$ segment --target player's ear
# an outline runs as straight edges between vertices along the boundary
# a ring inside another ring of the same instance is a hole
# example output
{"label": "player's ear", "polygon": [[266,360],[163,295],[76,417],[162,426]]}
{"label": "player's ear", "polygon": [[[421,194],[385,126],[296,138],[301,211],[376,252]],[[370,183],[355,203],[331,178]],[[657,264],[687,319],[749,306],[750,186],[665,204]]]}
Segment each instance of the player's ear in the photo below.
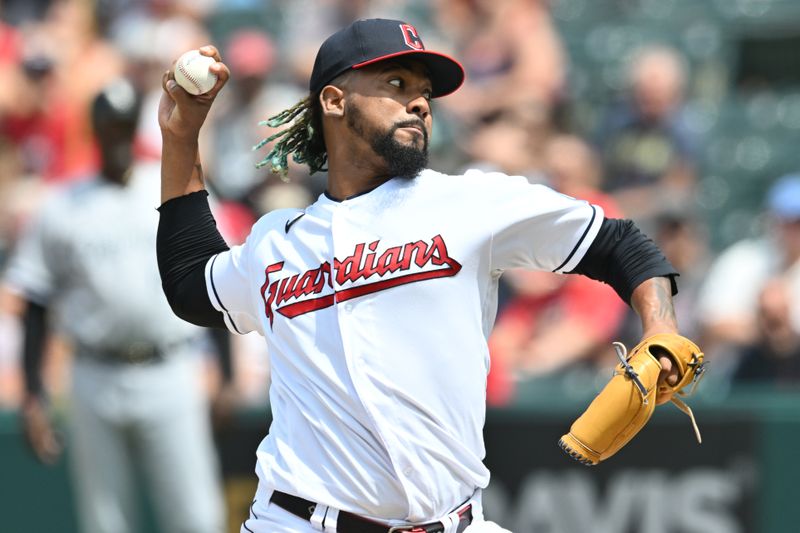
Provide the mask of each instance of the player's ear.
{"label": "player's ear", "polygon": [[345,101],[344,90],[332,85],[328,85],[323,88],[320,94],[320,102],[323,115],[334,117],[342,117],[344,114]]}

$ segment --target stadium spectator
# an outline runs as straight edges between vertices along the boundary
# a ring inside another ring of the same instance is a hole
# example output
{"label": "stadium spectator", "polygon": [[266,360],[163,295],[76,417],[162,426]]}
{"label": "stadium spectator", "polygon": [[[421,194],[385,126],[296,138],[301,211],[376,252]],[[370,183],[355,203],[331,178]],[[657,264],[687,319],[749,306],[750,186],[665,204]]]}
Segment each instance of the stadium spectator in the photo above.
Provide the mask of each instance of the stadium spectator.
{"label": "stadium spectator", "polygon": [[464,155],[471,161],[465,166],[490,170],[499,170],[508,174],[534,177],[540,174],[543,144],[547,141],[550,132],[549,123],[541,121],[541,117],[522,112],[515,113],[507,112],[487,118],[469,132],[460,136],[459,144],[463,145]]}
{"label": "stadium spectator", "polygon": [[[153,2],[133,3],[123,16],[108,23],[112,41],[127,63],[127,74],[144,96],[142,112],[136,140],[137,157],[160,162],[161,148],[161,137],[156,118],[161,89],[161,78],[164,68],[184,52],[200,46],[210,39],[208,29],[190,13],[180,7],[185,3]],[[201,135],[201,143],[207,142],[207,134]],[[150,44],[142,47],[143,42]]]}
{"label": "stadium spectator", "polygon": [[31,21],[37,21],[42,19],[52,4],[54,0],[4,0],[0,6],[0,14],[4,19],[14,25],[18,26]]}
{"label": "stadium spectator", "polygon": [[800,331],[800,174],[791,174],[778,179],[769,190],[766,199],[767,231],[759,238],[740,240],[721,252],[710,266],[698,297],[697,314],[702,330],[703,344],[709,352],[715,351],[724,354],[735,353],[738,347],[754,343],[758,335],[757,321],[758,295],[769,278],[775,276],[785,276],[785,284],[791,296],[790,316],[795,328]]}
{"label": "stadium spectator", "polygon": [[[427,6],[423,3],[407,0],[294,0],[283,4],[283,14],[286,27],[292,29],[281,36],[282,49],[288,57],[286,66],[290,77],[300,88],[305,89],[312,70],[317,50],[326,36],[338,29],[358,19],[376,17],[405,20],[411,3],[423,9],[423,15],[415,17],[415,22],[419,19],[420,31],[425,28]],[[432,43],[425,43],[429,48]]]}
{"label": "stadium spectator", "polygon": [[[670,262],[680,274],[680,291],[673,299],[677,315],[680,319],[680,328],[695,338],[699,338],[702,331],[697,303],[701,286],[705,282],[707,269],[712,258],[708,246],[705,228],[689,210],[685,208],[666,212],[657,216],[653,224],[653,239]],[[640,338],[638,319],[633,312],[629,310],[615,338],[629,346],[636,343]]]}
{"label": "stadium spectator", "polygon": [[680,319],[680,328],[694,339],[700,335],[697,301],[700,288],[705,279],[711,256],[707,241],[707,233],[702,225],[688,208],[661,213],[656,219],[653,239],[680,274],[680,292],[674,299],[676,314]]}
{"label": "stadium spectator", "polygon": [[687,68],[681,54],[670,48],[657,46],[642,49],[636,53],[631,61],[628,73],[629,93],[620,105],[612,107],[602,123],[596,138],[604,161],[606,181],[603,188],[613,194],[628,217],[642,224],[649,222],[663,209],[686,204],[695,183],[699,140],[686,125],[683,107]]}
{"label": "stadium spectator", "polygon": [[438,28],[453,41],[456,56],[462,61],[467,73],[467,79],[463,87],[443,102],[443,106],[463,123],[473,125],[486,117],[506,112],[517,113],[524,109],[548,118],[553,105],[561,98],[565,81],[566,59],[560,38],[554,27],[548,2],[541,0],[444,0],[436,3]]}
{"label": "stadium spectator", "polygon": [[756,325],[757,333],[755,341],[741,350],[737,367],[734,376],[734,380],[741,383],[758,383],[764,385],[795,386],[800,385],[800,332],[792,318],[792,292],[787,279],[773,278],[766,282],[759,294],[756,315]]}
{"label": "stadium spectator", "polygon": [[[232,73],[230,88],[219,100],[209,139],[216,148],[209,158],[209,185],[223,208],[229,202],[235,202],[249,209],[253,218],[269,210],[282,207],[302,207],[309,204],[312,196],[304,188],[308,181],[307,172],[300,172],[301,167],[290,165],[291,179],[286,184],[255,166],[256,160],[252,148],[259,140],[276,132],[253,117],[271,116],[299,99],[301,93],[293,86],[270,79],[277,60],[277,50],[271,38],[261,31],[246,29],[233,32],[225,48],[225,56]],[[248,230],[254,220],[244,221],[243,229]],[[278,189],[295,194],[281,195]],[[281,199],[289,204],[280,205]],[[263,190],[268,187],[266,195]]]}
{"label": "stadium spectator", "polygon": [[0,124],[0,137],[19,146],[26,174],[52,181],[80,179],[96,170],[98,161],[90,126],[85,117],[92,97],[101,87],[122,72],[122,61],[117,51],[97,33],[93,11],[88,3],[75,0],[65,0],[53,3],[42,21],[31,24],[23,34],[20,56],[22,73],[12,108],[6,114]]}
{"label": "stadium spectator", "polygon": [[[567,276],[544,272],[509,270],[504,277],[510,282],[515,294],[502,310],[489,341],[492,364],[487,394],[490,403],[501,404],[510,399],[511,378],[508,373],[528,377],[538,376],[582,362],[597,363],[598,355],[605,352],[625,313],[626,306],[609,286],[581,276]],[[602,207],[606,217],[616,218],[620,216],[619,210],[612,199],[597,189],[600,179],[596,157],[585,142],[575,136],[556,136],[546,144],[544,152],[545,173],[556,190]]]}

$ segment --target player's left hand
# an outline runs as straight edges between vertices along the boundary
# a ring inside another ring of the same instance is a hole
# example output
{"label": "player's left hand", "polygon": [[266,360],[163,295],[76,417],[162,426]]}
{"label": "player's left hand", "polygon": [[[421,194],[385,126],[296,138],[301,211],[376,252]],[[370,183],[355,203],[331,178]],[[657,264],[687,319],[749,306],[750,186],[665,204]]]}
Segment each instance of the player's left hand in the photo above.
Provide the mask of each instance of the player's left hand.
{"label": "player's left hand", "polygon": [[54,465],[61,455],[63,448],[60,438],[54,428],[44,400],[38,397],[31,396],[24,401],[20,413],[23,426],[23,432],[29,446],[38,460],[42,463],[48,465]]}
{"label": "player's left hand", "polygon": [[[675,392],[674,388],[678,383],[680,379],[680,374],[678,366],[674,364],[672,360],[665,351],[662,350],[658,355],[658,360],[661,366],[661,370],[657,381],[658,391],[656,397],[656,404],[660,405],[671,400]],[[668,385],[663,388],[662,385]]]}
{"label": "player's left hand", "polygon": [[692,410],[679,396],[689,396],[705,371],[704,354],[692,341],[675,333],[667,332],[645,337],[629,354],[622,343],[614,343],[620,362],[616,367],[612,379],[594,399],[587,410],[572,425],[568,434],[563,435],[559,444],[569,455],[584,464],[593,465],[613,455],[633,438],[651,417],[657,403],[671,401],[690,417],[698,442],[702,440]]}

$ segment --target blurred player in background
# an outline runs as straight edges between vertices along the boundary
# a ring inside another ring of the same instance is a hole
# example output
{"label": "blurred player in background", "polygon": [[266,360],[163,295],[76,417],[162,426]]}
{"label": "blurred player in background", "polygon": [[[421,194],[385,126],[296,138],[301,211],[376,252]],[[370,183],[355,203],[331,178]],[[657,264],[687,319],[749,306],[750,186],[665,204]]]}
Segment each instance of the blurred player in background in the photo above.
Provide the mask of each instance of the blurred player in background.
{"label": "blurred player in background", "polygon": [[21,413],[26,438],[40,461],[52,464],[61,453],[61,445],[49,416],[41,374],[45,338],[52,328],[64,333],[75,347],[68,424],[72,478],[84,533],[133,533],[137,531],[136,482],[140,471],[164,533],[218,533],[223,531],[224,515],[207,403],[197,373],[202,346],[199,330],[175,318],[164,299],[155,262],[155,231],[157,222],[158,166],[134,164],[133,143],[141,98],[129,82],[120,79],[104,89],[92,102],[91,118],[101,155],[101,172],[94,179],[76,184],[54,195],[28,227],[11,258],[5,277],[5,292],[17,298],[19,312],[24,314],[24,352],[26,395]]}

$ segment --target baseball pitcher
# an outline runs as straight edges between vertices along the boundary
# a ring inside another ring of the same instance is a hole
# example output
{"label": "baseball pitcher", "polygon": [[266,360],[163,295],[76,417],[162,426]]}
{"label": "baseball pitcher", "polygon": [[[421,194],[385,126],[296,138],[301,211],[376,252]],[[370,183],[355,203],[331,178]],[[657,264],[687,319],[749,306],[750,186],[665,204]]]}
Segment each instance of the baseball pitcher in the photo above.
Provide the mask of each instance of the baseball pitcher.
{"label": "baseball pitcher", "polygon": [[489,356],[486,342],[495,317],[498,280],[504,270],[518,267],[589,276],[609,284],[640,314],[644,342],[621,360],[617,375],[591,407],[561,439],[562,448],[589,465],[612,455],[646,422],[655,404],[666,401],[701,373],[702,353],[678,334],[672,302],[677,274],[653,243],[629,221],[606,218],[599,207],[530,183],[523,177],[474,170],[454,177],[428,169],[428,139],[433,125],[432,100],[456,91],[464,81],[464,69],[455,59],[426,49],[418,29],[402,20],[359,20],[329,37],[319,48],[305,100],[266,121],[281,130],[263,143],[273,142],[263,164],[284,175],[290,157],[314,171],[327,170],[327,190],[308,208],[273,211],[258,220],[244,245],[229,249],[219,235],[209,211],[197,143],[198,131],[230,73],[213,46],[200,51],[215,60],[216,87],[204,95],[191,96],[175,83],[172,71],[166,72],[159,116],[163,137],[161,220],[158,235],[158,257],[165,293],[175,313],[194,324],[263,334],[270,350],[272,426],[256,452],[259,486],[242,532],[457,532],[504,531],[482,517],[481,491],[489,482],[482,435]]}

